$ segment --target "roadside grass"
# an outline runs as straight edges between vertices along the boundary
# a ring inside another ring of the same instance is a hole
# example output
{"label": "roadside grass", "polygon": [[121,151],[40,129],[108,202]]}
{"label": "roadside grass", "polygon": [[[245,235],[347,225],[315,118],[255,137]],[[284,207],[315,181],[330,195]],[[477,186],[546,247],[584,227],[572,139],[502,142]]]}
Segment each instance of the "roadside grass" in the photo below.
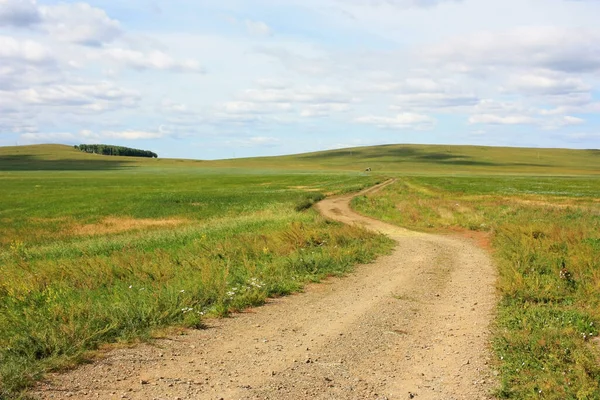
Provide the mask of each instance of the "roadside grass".
{"label": "roadside grass", "polygon": [[489,177],[420,177],[404,178],[380,192],[356,198],[352,205],[357,211],[394,224],[425,231],[450,232],[460,229],[487,233],[490,237],[494,256],[500,271],[498,288],[501,297],[497,312],[493,345],[496,354],[501,386],[497,393],[498,397],[509,399],[600,399],[600,353],[597,340],[600,317],[600,185],[600,179],[589,177]]}
{"label": "roadside grass", "polygon": [[246,307],[263,303],[267,297],[283,295],[300,290],[305,283],[348,272],[353,265],[370,261],[392,248],[390,239],[360,229],[326,221],[308,207],[325,195],[358,190],[376,183],[378,178],[354,173],[300,173],[190,168],[141,167],[110,170],[74,170],[28,171],[20,167],[15,171],[0,172],[0,277],[0,399],[14,399],[48,371],[55,371],[81,363],[103,344],[147,340],[158,330],[171,326],[201,328],[205,316],[223,316]]}

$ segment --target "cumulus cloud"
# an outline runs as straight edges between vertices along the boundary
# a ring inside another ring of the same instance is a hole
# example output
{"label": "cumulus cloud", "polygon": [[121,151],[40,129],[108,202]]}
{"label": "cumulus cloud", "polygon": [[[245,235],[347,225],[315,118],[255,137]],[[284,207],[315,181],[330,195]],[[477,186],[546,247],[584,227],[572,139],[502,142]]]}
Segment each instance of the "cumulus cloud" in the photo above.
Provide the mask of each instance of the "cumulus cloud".
{"label": "cumulus cloud", "polygon": [[308,105],[300,111],[300,116],[305,117],[326,117],[331,115],[331,114],[343,112],[350,110],[349,104],[345,103],[317,103]]}
{"label": "cumulus cloud", "polygon": [[137,140],[144,139],[157,139],[166,136],[166,132],[158,130],[158,131],[127,130],[126,130],[122,131],[106,131],[102,132],[101,137],[113,139]]}
{"label": "cumulus cloud", "polygon": [[530,124],[534,124],[538,121],[536,119],[525,115],[507,115],[485,114],[472,115],[468,120],[469,124],[478,124],[501,125],[513,125]]}
{"label": "cumulus cloud", "polygon": [[471,71],[479,66],[496,67],[502,66],[537,67],[555,71],[574,73],[600,71],[600,31],[585,29],[554,27],[523,27],[500,32],[482,32],[449,40],[442,44],[430,47],[424,51],[425,57],[431,62],[442,65],[449,65],[458,70]]}
{"label": "cumulus cloud", "polygon": [[370,115],[361,117],[354,119],[357,123],[373,125],[379,128],[386,129],[401,129],[424,130],[433,128],[435,124],[436,120],[426,115],[414,113],[402,113],[392,117],[386,117]]}
{"label": "cumulus cloud", "polygon": [[270,88],[250,89],[243,92],[241,97],[247,101],[260,102],[281,102],[286,103],[290,102],[307,103],[349,103],[355,100],[349,93],[334,87],[323,85],[319,86],[290,87],[276,88]]}
{"label": "cumulus cloud", "polygon": [[155,131],[125,130],[123,131],[105,131],[95,132],[91,130],[85,129],[76,133],[70,132],[32,132],[21,134],[20,139],[25,142],[30,143],[47,143],[51,142],[68,143],[79,143],[82,141],[99,141],[115,139],[132,140],[155,139],[161,138],[165,136],[165,132]]}
{"label": "cumulus cloud", "polygon": [[42,20],[39,10],[35,1],[33,0],[0,0],[0,26],[26,27],[37,24]]}
{"label": "cumulus cloud", "polygon": [[43,107],[65,107],[69,108],[69,112],[76,113],[80,113],[101,112],[125,108],[134,108],[138,106],[140,99],[140,95],[135,91],[124,89],[117,86],[109,82],[102,82],[97,84],[61,84],[49,85],[15,91],[11,95],[15,102],[25,105]]}
{"label": "cumulus cloud", "polygon": [[315,86],[293,87],[282,85],[270,85],[262,85],[257,89],[248,89],[239,94],[238,99],[220,104],[215,111],[215,116],[224,119],[243,123],[248,121],[253,123],[263,121],[267,118],[272,121],[284,122],[283,117],[289,118],[293,113],[305,118],[314,117],[323,117],[349,110],[349,104],[357,100],[348,93],[335,87],[325,86]]}
{"label": "cumulus cloud", "polygon": [[586,85],[580,77],[575,77],[548,71],[539,71],[536,73],[514,74],[510,76],[509,80],[507,85],[503,87],[503,91],[522,93],[526,95],[563,95],[575,93],[589,92],[592,86]]}
{"label": "cumulus cloud", "polygon": [[6,67],[6,63],[15,62],[36,64],[49,63],[55,61],[49,50],[43,45],[37,42],[30,40],[20,40],[7,36],[0,36],[0,59]]}
{"label": "cumulus cloud", "polygon": [[366,89],[370,91],[386,93],[386,92],[395,93],[429,93],[442,92],[448,89],[448,84],[440,82],[430,78],[406,78],[398,81],[388,80],[367,85]]}
{"label": "cumulus cloud", "polygon": [[219,108],[220,111],[227,114],[262,114],[288,111],[292,109],[292,104],[285,102],[276,102],[272,103],[241,101],[224,102]]}
{"label": "cumulus cloud", "polygon": [[118,21],[110,18],[104,10],[93,7],[86,3],[61,3],[53,5],[41,6],[34,0],[0,0],[0,26],[31,27],[44,31],[54,38],[58,40],[92,46],[98,46],[112,41],[121,36],[123,32]]}
{"label": "cumulus cloud", "polygon": [[472,94],[433,93],[418,93],[414,94],[399,95],[395,97],[395,104],[391,107],[394,109],[404,109],[408,108],[417,109],[441,109],[448,108],[469,107],[477,105],[480,101],[478,97]]}
{"label": "cumulus cloud", "polygon": [[41,26],[51,35],[59,40],[91,46],[99,46],[105,43],[111,42],[121,36],[123,32],[118,21],[110,18],[104,10],[93,7],[85,3],[76,3],[72,4],[63,3],[55,5],[40,7],[39,11],[42,18]]}

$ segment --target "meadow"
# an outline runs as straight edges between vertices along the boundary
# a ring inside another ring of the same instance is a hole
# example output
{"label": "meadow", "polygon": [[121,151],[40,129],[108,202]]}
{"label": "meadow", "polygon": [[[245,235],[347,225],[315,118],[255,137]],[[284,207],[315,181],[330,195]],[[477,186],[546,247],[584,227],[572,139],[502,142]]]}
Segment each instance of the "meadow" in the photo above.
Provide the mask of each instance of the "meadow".
{"label": "meadow", "polygon": [[219,316],[264,302],[268,296],[279,296],[301,290],[304,283],[346,273],[357,263],[368,262],[392,249],[390,239],[322,219],[310,206],[325,196],[357,191],[390,177],[399,177],[398,182],[383,192],[355,199],[353,206],[361,212],[408,228],[450,234],[475,232],[495,256],[500,272],[500,299],[494,331],[494,346],[502,386],[498,394],[501,398],[600,398],[600,369],[596,344],[600,312],[600,154],[597,150],[519,149],[454,146],[390,145],[286,156],[214,161],[150,159],[85,154],[65,145],[0,147],[0,399],[16,398],[46,372],[69,368],[94,356],[94,351],[108,344],[142,341],[183,327],[201,328],[206,316]]}
{"label": "meadow", "polygon": [[499,269],[499,302],[494,329],[493,346],[500,375],[501,386],[497,394],[499,398],[516,399],[600,399],[600,342],[598,338],[600,319],[600,179],[596,177],[472,177],[420,177],[400,178],[397,183],[376,194],[354,198],[353,207],[362,213],[402,226],[424,231],[448,234],[473,232],[472,236],[492,252]]}
{"label": "meadow", "polygon": [[355,173],[296,173],[255,170],[199,168],[192,162],[172,162],[166,166],[94,157],[90,166],[85,158],[65,148],[58,148],[65,154],[56,160],[37,154],[20,163],[2,163],[0,209],[0,398],[15,398],[45,372],[70,367],[92,356],[91,352],[108,343],[130,343],[162,334],[167,327],[201,328],[206,316],[223,316],[246,307],[263,303],[267,297],[283,295],[301,290],[304,284],[331,275],[345,274],[355,264],[370,261],[391,248],[390,240],[359,229],[325,221],[310,206],[325,195],[358,190],[377,182],[377,178]]}

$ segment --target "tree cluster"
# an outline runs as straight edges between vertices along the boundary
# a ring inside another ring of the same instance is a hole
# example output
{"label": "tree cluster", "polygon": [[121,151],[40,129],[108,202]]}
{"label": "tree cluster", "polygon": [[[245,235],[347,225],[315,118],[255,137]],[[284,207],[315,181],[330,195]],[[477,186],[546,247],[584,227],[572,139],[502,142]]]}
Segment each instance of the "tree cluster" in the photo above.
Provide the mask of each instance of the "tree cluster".
{"label": "tree cluster", "polygon": [[143,150],[119,146],[99,144],[94,144],[90,145],[84,144],[79,145],[75,145],[74,148],[84,152],[96,154],[118,156],[146,157],[149,158],[156,158],[159,156],[155,153],[147,150]]}

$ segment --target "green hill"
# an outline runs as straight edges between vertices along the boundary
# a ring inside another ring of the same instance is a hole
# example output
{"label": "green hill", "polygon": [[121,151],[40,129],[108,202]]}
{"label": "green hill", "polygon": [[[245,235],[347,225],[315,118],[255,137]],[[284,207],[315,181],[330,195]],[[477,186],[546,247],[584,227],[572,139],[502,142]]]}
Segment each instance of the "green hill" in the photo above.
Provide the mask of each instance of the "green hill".
{"label": "green hill", "polygon": [[517,174],[540,175],[587,175],[600,173],[600,150],[546,149],[472,146],[428,145],[383,145],[377,146],[352,148],[286,156],[224,160],[209,164],[220,165],[271,168],[312,169],[363,170],[370,167],[373,172],[399,172],[405,174]]}
{"label": "green hill", "polygon": [[516,174],[539,175],[600,175],[600,150],[545,149],[500,147],[434,145],[388,145],[352,148],[284,156],[247,158],[209,161],[172,159],[142,159],[134,157],[114,157],[83,153],[69,146],[61,145],[31,145],[33,146],[0,147],[0,170],[100,170],[136,167],[159,167],[200,166],[218,168],[244,168],[294,170],[320,170],[363,171],[370,167],[375,173],[384,172],[393,172],[412,175],[429,174]]}

